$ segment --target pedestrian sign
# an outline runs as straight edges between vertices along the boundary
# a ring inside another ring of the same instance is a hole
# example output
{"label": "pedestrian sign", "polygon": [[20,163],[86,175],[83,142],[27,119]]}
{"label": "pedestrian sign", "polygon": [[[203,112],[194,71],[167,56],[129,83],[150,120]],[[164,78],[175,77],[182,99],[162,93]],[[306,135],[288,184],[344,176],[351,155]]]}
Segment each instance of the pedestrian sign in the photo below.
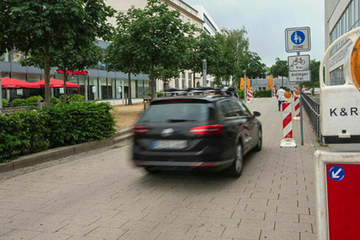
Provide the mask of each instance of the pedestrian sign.
{"label": "pedestrian sign", "polygon": [[310,28],[308,27],[301,27],[297,28],[289,28],[285,29],[285,37],[286,45],[285,43],[286,51],[287,52],[301,52],[310,51],[311,49],[310,32]]}
{"label": "pedestrian sign", "polygon": [[301,31],[296,31],[292,33],[291,37],[291,41],[295,44],[302,44],[305,40],[305,34]]}

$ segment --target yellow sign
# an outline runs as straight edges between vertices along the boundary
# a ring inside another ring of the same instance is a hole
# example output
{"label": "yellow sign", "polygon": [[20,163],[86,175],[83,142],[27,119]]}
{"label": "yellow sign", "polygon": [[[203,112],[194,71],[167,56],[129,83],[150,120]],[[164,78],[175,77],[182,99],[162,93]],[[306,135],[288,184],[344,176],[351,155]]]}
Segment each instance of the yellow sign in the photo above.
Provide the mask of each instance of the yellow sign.
{"label": "yellow sign", "polygon": [[292,95],[291,94],[289,91],[287,91],[284,93],[284,97],[288,99],[291,98]]}
{"label": "yellow sign", "polygon": [[351,55],[350,62],[350,67],[353,80],[354,84],[358,90],[359,88],[360,90],[360,67],[359,69],[360,63],[360,53],[359,49],[360,45],[360,38],[358,38],[358,39],[354,45],[354,52],[353,50]]}

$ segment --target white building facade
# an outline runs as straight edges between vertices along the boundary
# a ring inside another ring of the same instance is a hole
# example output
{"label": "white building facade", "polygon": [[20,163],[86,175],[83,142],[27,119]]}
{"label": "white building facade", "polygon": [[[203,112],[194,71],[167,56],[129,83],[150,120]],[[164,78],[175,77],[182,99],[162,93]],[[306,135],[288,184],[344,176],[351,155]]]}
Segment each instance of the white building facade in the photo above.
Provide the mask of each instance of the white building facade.
{"label": "white building facade", "polygon": [[[326,49],[338,38],[347,32],[360,26],[360,0],[325,0],[325,47]],[[329,71],[327,71],[325,77],[329,83],[330,80],[331,85],[337,85],[344,84],[343,67],[341,61],[346,55],[350,44],[346,41],[341,41],[331,52],[331,57],[327,63]]]}
{"label": "white building facade", "polygon": [[[204,7],[199,5],[191,6],[184,1],[180,0],[163,0],[163,2],[167,3],[170,9],[180,11],[180,19],[185,23],[189,23],[193,24],[198,28],[204,29],[207,33],[214,36],[216,32],[220,32],[220,30],[209,14]],[[188,70],[180,73],[178,78],[172,79],[165,87],[163,81],[157,80],[156,83],[156,91],[162,90],[166,87],[169,88],[184,88],[195,87],[203,85],[203,81],[200,73],[195,73],[195,86],[194,86],[193,75],[194,73]],[[143,8],[147,5],[147,0],[130,0],[126,1],[110,0],[106,0],[107,4],[111,6],[116,10],[125,12],[133,6],[136,8]],[[213,77],[209,75],[207,78],[207,85],[210,86]],[[110,21],[115,25],[115,18]]]}

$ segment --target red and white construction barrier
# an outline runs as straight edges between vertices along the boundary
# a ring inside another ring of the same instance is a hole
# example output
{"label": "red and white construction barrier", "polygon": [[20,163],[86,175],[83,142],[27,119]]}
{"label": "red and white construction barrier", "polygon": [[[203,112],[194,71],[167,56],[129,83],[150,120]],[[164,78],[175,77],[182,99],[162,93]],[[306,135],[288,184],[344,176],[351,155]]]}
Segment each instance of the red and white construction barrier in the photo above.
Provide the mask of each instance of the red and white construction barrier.
{"label": "red and white construction barrier", "polygon": [[277,90],[273,89],[273,94],[272,98],[276,98],[276,91]]}
{"label": "red and white construction barrier", "polygon": [[249,90],[250,99],[254,98],[253,97],[253,91],[251,87]]}
{"label": "red and white construction barrier", "polygon": [[247,103],[251,103],[251,98],[252,94],[250,94],[250,89],[247,89],[247,96],[246,100],[247,98]]}
{"label": "red and white construction barrier", "polygon": [[294,118],[292,119],[296,120],[300,120],[300,100],[299,95],[296,95],[295,91],[294,94]]}
{"label": "red and white construction barrier", "polygon": [[282,123],[283,125],[283,138],[280,143],[280,147],[296,147],[296,143],[294,139],[293,139],[292,120],[292,110],[291,103],[282,103],[282,107],[283,119]]}

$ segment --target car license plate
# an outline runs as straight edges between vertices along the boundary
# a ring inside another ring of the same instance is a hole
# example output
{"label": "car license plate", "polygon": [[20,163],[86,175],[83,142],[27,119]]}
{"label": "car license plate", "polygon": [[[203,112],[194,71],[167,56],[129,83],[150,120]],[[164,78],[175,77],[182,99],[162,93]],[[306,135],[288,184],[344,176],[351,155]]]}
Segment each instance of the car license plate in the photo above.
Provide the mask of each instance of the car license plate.
{"label": "car license plate", "polygon": [[186,147],[187,145],[187,141],[185,140],[158,140],[152,142],[150,148],[153,149],[182,149]]}

